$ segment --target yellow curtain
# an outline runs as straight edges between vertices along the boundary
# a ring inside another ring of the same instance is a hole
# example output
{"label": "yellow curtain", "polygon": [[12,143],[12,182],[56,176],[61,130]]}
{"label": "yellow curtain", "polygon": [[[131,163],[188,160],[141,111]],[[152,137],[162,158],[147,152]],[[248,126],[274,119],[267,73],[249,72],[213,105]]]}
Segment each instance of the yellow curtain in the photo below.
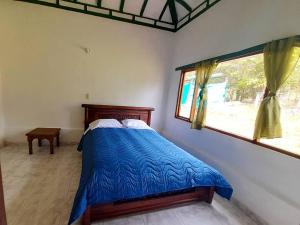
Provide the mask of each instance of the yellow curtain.
{"label": "yellow curtain", "polygon": [[294,69],[298,61],[300,54],[299,48],[296,48],[296,38],[290,38],[285,40],[273,41],[267,44],[264,49],[264,65],[265,75],[267,83],[264,98],[261,103],[257,115],[255,125],[254,135],[254,139],[257,140],[261,138],[275,138],[282,137],[282,130],[280,120],[280,113],[281,111],[278,99],[276,95],[279,89],[286,81]]}
{"label": "yellow curtain", "polygon": [[205,126],[205,122],[207,103],[207,85],[208,81],[217,65],[216,61],[212,61],[205,61],[200,63],[196,68],[196,87],[198,87],[200,91],[199,94],[199,106],[196,113],[195,112],[194,117],[192,121],[192,129],[201,129]]}

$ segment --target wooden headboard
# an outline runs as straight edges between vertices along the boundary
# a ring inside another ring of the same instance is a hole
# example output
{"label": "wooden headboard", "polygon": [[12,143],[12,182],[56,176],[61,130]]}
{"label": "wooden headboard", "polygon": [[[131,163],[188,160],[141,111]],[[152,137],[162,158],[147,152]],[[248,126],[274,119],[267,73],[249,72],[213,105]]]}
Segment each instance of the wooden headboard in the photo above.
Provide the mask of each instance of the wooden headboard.
{"label": "wooden headboard", "polygon": [[145,121],[150,127],[151,119],[151,112],[154,111],[154,108],[146,107],[140,107],[122,106],[102,105],[82,104],[82,106],[85,110],[85,116],[84,123],[85,129],[87,129],[90,123],[98,119],[116,119],[119,121],[121,121],[125,119],[137,119]]}

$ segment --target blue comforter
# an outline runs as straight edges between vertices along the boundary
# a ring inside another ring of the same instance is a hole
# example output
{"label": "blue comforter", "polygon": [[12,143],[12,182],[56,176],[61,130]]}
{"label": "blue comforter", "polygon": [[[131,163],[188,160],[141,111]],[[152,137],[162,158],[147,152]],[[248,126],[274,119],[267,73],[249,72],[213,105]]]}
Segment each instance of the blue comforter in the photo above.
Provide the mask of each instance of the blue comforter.
{"label": "blue comforter", "polygon": [[82,150],[82,171],[80,183],[75,199],[69,222],[70,224],[80,217],[84,212],[88,205],[92,206],[98,204],[109,203],[124,200],[140,198],[157,194],[183,190],[196,187],[213,186],[216,188],[216,192],[225,198],[230,199],[233,190],[223,177],[218,171],[199,160],[167,140],[153,130],[118,128],[99,128],[88,132],[88,133],[82,137],[78,150]]}

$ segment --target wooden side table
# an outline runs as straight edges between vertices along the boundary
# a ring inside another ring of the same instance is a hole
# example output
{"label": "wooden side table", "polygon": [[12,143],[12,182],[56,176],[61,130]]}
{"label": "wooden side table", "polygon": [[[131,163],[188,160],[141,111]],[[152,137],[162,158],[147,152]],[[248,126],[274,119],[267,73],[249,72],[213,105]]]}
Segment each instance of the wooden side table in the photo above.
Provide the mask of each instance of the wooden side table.
{"label": "wooden side table", "polygon": [[26,134],[28,142],[29,150],[29,154],[32,154],[32,141],[37,138],[38,140],[38,145],[40,146],[42,145],[42,141],[43,139],[47,139],[49,141],[50,147],[50,154],[54,154],[54,146],[53,141],[54,143],[54,138],[56,138],[56,143],[58,147],[60,144],[59,142],[60,128],[37,128],[33,130]]}

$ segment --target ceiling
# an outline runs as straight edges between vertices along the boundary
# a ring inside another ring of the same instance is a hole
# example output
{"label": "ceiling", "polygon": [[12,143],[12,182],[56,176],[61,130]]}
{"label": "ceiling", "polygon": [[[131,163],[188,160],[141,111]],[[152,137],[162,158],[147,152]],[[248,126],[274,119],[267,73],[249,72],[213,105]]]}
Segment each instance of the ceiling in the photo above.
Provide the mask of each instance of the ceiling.
{"label": "ceiling", "polygon": [[160,29],[175,32],[206,11],[221,0],[17,0],[19,1],[43,5],[82,13],[117,20]]}

